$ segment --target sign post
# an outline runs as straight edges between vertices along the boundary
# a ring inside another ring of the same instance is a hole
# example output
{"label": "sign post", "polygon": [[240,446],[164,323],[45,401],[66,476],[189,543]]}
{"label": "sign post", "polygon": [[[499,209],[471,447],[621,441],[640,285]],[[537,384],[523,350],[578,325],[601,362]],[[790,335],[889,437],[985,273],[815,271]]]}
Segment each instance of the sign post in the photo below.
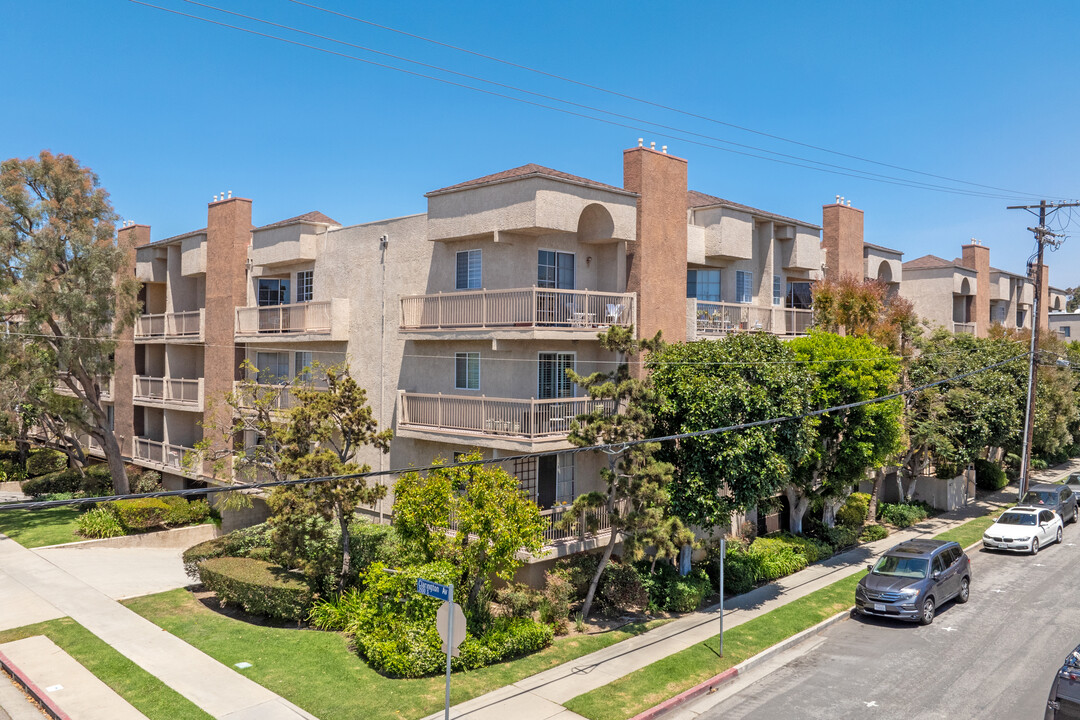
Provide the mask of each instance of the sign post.
{"label": "sign post", "polygon": [[720,570],[719,574],[720,598],[720,656],[723,657],[723,650],[724,596],[724,567],[726,559],[726,539],[722,537],[720,545]]}
{"label": "sign post", "polygon": [[437,613],[437,629],[445,644],[446,659],[445,706],[444,720],[450,720],[450,691],[451,657],[458,654],[457,649],[465,636],[465,618],[460,606],[453,602],[453,584],[444,585],[420,578],[417,581],[417,591],[424,595],[445,601]]}

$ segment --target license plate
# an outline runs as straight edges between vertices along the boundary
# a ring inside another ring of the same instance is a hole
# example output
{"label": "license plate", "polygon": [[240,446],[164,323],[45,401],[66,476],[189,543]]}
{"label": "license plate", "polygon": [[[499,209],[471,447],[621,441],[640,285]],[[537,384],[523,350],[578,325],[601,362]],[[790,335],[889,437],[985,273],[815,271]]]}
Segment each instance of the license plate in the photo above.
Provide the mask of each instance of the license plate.
{"label": "license plate", "polygon": [[875,602],[874,607],[875,612],[884,612],[886,611],[886,607],[884,604],[876,603]]}

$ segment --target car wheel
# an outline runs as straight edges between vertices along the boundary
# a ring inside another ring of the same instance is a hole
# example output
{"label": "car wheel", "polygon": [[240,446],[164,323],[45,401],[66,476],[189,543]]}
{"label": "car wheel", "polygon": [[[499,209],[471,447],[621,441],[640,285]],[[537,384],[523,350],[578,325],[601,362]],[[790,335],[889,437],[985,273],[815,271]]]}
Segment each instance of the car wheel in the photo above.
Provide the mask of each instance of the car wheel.
{"label": "car wheel", "polygon": [[919,624],[925,626],[929,625],[933,622],[935,611],[935,604],[933,598],[927,598],[922,605],[922,611],[919,620]]}
{"label": "car wheel", "polygon": [[1056,537],[1056,543],[1061,543],[1062,541],[1063,532],[1061,527],[1060,526],[1057,530]]}
{"label": "car wheel", "polygon": [[1035,555],[1039,552],[1039,543],[1037,538],[1033,538],[1031,547],[1030,554]]}
{"label": "car wheel", "polygon": [[970,585],[969,578],[966,577],[962,579],[959,592],[956,599],[956,602],[962,604],[968,602],[970,593]]}

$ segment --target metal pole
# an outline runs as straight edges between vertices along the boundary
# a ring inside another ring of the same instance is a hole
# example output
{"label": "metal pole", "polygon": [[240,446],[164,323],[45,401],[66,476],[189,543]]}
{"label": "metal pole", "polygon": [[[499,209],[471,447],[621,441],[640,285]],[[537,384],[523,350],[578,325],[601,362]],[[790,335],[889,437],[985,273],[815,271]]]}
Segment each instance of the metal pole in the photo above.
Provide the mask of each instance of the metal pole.
{"label": "metal pole", "polygon": [[720,589],[720,656],[723,657],[723,638],[724,594],[724,567],[726,559],[726,539],[722,537],[720,547],[721,552],[720,567],[720,582],[719,580]]}
{"label": "metal pole", "polygon": [[454,608],[454,585],[449,583],[448,610],[447,644],[446,663],[445,704],[444,720],[450,720],[450,687],[452,644],[453,640]]}
{"label": "metal pole", "polygon": [[[1021,468],[1018,492],[1018,501],[1024,497],[1028,484],[1028,475],[1030,467],[1030,457],[1033,434],[1034,409],[1036,389],[1037,357],[1037,348],[1039,329],[1040,299],[1043,267],[1044,237],[1040,231],[1037,235],[1038,248],[1032,311],[1032,331],[1030,344],[1028,385],[1021,459]],[[1043,229],[1045,221],[1045,201],[1041,201],[1039,231]]]}

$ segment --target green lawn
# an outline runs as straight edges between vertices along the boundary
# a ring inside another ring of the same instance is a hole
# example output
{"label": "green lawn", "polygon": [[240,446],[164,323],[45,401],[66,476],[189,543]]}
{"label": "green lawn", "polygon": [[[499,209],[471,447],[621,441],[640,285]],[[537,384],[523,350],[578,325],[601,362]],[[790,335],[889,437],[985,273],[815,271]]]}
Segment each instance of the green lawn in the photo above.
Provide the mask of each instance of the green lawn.
{"label": "green lawn", "polygon": [[77,520],[81,512],[73,506],[48,508],[39,510],[0,510],[0,532],[28,548],[80,541],[86,539],[76,534]]}
{"label": "green lawn", "polygon": [[32,636],[45,635],[151,720],[208,720],[212,718],[189,701],[125,657],[70,618],[62,618],[0,632],[0,644]]}
{"label": "green lawn", "polygon": [[[206,608],[184,589],[124,601],[127,607],[230,667],[244,660],[253,666],[240,672],[323,720],[392,720],[415,719],[442,709],[445,684],[443,677],[404,680],[385,678],[374,671],[350,649],[344,634],[304,629],[262,627],[230,618]],[[629,626],[600,635],[557,638],[551,647],[524,658],[453,676],[451,701],[456,704],[655,628],[665,620]]]}
{"label": "green lawn", "polygon": [[[660,660],[599,688],[576,697],[564,704],[566,708],[591,720],[624,720],[656,705],[706,680],[839,612],[849,609],[853,604],[854,589],[863,573],[859,572],[724,632],[724,657],[719,656],[719,635]],[[963,548],[977,541],[999,512],[976,518],[934,537],[944,540],[956,540]]]}

